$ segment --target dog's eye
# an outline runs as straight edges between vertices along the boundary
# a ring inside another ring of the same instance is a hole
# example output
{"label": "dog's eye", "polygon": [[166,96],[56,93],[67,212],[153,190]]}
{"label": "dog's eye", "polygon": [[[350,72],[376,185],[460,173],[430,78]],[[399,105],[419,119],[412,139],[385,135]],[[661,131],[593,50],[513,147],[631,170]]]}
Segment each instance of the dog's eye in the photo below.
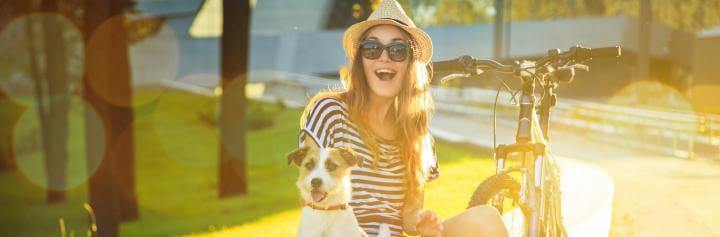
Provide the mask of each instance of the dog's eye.
{"label": "dog's eye", "polygon": [[336,164],[331,162],[327,162],[325,166],[326,166],[326,168],[328,171],[332,171],[336,169],[337,167],[337,165]]}
{"label": "dog's eye", "polygon": [[309,170],[313,169],[314,168],[314,164],[313,162],[309,162],[305,164],[305,168]]}

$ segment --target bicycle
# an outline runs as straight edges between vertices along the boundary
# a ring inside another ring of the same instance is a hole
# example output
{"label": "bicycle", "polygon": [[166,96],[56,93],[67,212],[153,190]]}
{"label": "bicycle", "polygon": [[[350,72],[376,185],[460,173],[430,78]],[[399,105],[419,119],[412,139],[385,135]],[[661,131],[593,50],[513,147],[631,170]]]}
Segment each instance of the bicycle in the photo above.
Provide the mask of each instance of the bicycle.
{"label": "bicycle", "polygon": [[[598,57],[618,57],[622,54],[620,46],[592,49],[574,45],[567,51],[562,52],[558,49],[549,49],[547,55],[536,61],[527,61],[505,65],[493,60],[478,59],[465,55],[452,60],[433,62],[431,67],[434,77],[442,78],[443,83],[457,77],[458,72],[463,77],[482,74],[488,72],[509,73],[521,80],[519,110],[515,143],[496,145],[494,132],[494,149],[493,156],[496,163],[496,174],[483,180],[474,191],[467,208],[485,204],[495,207],[501,214],[511,236],[568,236],[562,219],[560,180],[560,169],[549,147],[550,109],[556,105],[558,84],[562,82],[569,83],[573,80],[576,70],[589,71],[589,66],[582,64]],[[493,110],[494,118],[500,87],[498,89]],[[535,95],[536,87],[541,87],[541,95]],[[506,165],[511,162],[519,162],[521,165]],[[496,126],[496,118],[493,122],[494,131]],[[541,96],[538,104],[536,96]],[[510,88],[503,82],[505,88]]]}

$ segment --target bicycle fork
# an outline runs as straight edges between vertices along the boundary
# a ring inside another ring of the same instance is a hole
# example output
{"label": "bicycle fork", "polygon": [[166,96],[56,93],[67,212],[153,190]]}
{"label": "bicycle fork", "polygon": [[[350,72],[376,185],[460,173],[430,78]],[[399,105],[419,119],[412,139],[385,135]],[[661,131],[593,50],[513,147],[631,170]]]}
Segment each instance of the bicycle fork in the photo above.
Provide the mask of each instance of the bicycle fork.
{"label": "bicycle fork", "polygon": [[545,211],[543,198],[544,199],[543,185],[544,183],[544,156],[541,152],[540,154],[533,154],[534,161],[533,162],[533,176],[528,179],[526,183],[532,183],[532,188],[528,190],[528,202],[531,207],[530,214],[530,229],[529,236],[534,237],[539,235],[540,231],[541,224],[540,226],[541,219],[545,216],[543,212]]}
{"label": "bicycle fork", "polygon": [[[543,190],[544,184],[544,175],[545,149],[546,145],[543,143],[523,143],[525,144],[498,145],[495,154],[497,173],[506,173],[519,171],[522,175],[522,180],[520,190],[520,206],[527,215],[529,226],[527,236],[536,237],[540,231],[540,222],[544,214]],[[530,154],[530,157],[523,156],[523,166],[515,167],[505,168],[505,161],[509,155],[507,154],[518,153]],[[526,169],[531,168],[531,170]]]}

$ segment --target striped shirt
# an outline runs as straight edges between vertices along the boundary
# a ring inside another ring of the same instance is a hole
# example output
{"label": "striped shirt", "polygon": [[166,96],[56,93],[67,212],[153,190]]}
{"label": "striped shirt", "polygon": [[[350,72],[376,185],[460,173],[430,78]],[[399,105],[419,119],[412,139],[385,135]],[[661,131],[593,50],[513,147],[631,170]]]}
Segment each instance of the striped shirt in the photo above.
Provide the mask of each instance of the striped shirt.
{"label": "striped shirt", "polygon": [[[359,134],[355,125],[350,121],[345,102],[332,98],[325,98],[317,101],[311,108],[299,135],[299,146],[303,145],[303,135],[307,134],[318,144],[322,147],[341,147],[346,146],[351,148],[364,159],[362,165],[353,167],[351,172],[352,198],[350,204],[360,225],[369,236],[376,236],[380,225],[387,224],[393,236],[403,236],[401,211],[403,207],[405,187],[405,167],[404,160],[399,157],[399,143],[392,141],[378,138],[380,158],[377,169],[372,168],[373,160],[372,153]],[[428,181],[436,179],[439,175],[434,153],[428,169]]]}

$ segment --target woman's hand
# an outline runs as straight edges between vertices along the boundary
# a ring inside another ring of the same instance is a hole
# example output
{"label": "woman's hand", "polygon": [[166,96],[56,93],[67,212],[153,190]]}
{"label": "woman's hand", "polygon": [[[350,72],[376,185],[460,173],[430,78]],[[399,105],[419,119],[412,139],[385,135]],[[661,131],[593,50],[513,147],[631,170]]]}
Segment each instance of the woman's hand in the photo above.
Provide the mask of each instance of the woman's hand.
{"label": "woman's hand", "polygon": [[415,224],[417,232],[423,236],[428,237],[437,237],[441,236],[443,229],[442,221],[437,216],[433,211],[427,210],[423,210],[417,214],[418,216],[417,221]]}

